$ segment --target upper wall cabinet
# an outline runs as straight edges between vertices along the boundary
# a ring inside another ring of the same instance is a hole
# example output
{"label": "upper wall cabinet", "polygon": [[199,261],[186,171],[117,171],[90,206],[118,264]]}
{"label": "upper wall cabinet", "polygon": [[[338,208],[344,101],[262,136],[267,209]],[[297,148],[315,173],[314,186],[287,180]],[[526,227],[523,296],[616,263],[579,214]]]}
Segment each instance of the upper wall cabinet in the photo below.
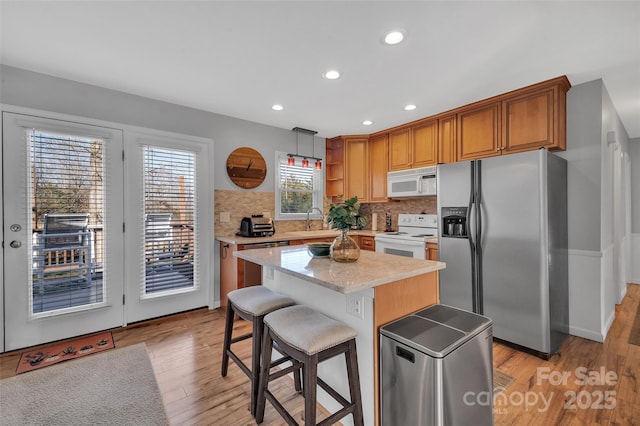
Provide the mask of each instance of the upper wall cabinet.
{"label": "upper wall cabinet", "polygon": [[570,87],[567,77],[561,77],[501,95],[490,100],[459,109],[458,114],[458,137],[457,148],[458,160],[466,160],[510,153],[533,150],[544,147],[550,150],[566,150],[566,93]]}
{"label": "upper wall cabinet", "polygon": [[369,158],[368,153],[368,136],[362,137],[344,137],[345,151],[345,199],[349,199],[355,196],[358,197],[359,202],[369,202],[369,192],[368,177],[369,171],[368,162]]}
{"label": "upper wall cabinet", "polygon": [[387,183],[388,161],[388,134],[381,134],[383,135],[372,136],[369,141],[369,202],[387,202]]}
{"label": "upper wall cabinet", "polygon": [[458,131],[457,150],[458,155],[457,160],[461,161],[466,160],[491,156],[499,155],[501,149],[500,114],[500,102],[490,102],[492,103],[480,104],[473,108],[464,109],[458,113],[457,126]]}
{"label": "upper wall cabinet", "polygon": [[[515,152],[532,150],[544,147],[550,150],[566,150],[566,94],[571,86],[566,75],[523,88],[377,133],[373,136],[366,135],[344,136],[327,140],[327,195],[339,199],[357,194],[361,200],[371,202],[386,201],[386,172],[480,158]],[[354,140],[353,145],[345,152],[348,140]],[[382,161],[387,161],[387,166],[382,165]]]}
{"label": "upper wall cabinet", "polygon": [[514,92],[502,100],[502,129],[503,151],[508,152],[526,151],[543,147],[553,150],[566,150],[566,93],[570,86],[565,76],[531,88],[527,88]]}
{"label": "upper wall cabinet", "polygon": [[327,196],[331,197],[332,202],[339,202],[357,195],[359,202],[387,202],[386,188],[388,165],[388,134],[380,134],[370,138],[366,135],[354,135],[335,137],[326,141],[326,188]]}
{"label": "upper wall cabinet", "polygon": [[400,170],[435,165],[437,161],[438,131],[438,121],[434,119],[420,122],[410,127],[403,128],[389,133],[389,170]]}
{"label": "upper wall cabinet", "polygon": [[337,137],[326,140],[326,195],[332,198],[332,202],[338,202],[358,195],[359,202],[369,202],[369,174],[368,135],[350,135]]}
{"label": "upper wall cabinet", "polygon": [[326,187],[325,189],[327,197],[331,197],[333,201],[336,201],[344,196],[344,140],[340,137],[331,138],[326,140]]}
{"label": "upper wall cabinet", "polygon": [[457,130],[457,114],[447,116],[443,117],[438,120],[438,130],[439,134],[437,155],[439,164],[456,162],[457,158]]}

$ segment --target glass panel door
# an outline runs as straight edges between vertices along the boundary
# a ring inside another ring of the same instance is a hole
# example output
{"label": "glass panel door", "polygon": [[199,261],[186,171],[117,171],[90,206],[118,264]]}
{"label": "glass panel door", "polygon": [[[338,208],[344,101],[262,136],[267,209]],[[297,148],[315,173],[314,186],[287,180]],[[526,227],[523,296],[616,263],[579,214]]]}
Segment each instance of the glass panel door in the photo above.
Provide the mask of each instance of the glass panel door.
{"label": "glass panel door", "polygon": [[148,146],[143,146],[144,192],[143,206],[144,230],[144,263],[141,268],[142,275],[141,298],[148,298],[166,294],[196,290],[200,281],[196,278],[197,266],[195,253],[197,229],[196,215],[197,200],[195,190],[195,153],[186,151]]}
{"label": "glass panel door", "polygon": [[74,336],[121,325],[123,321],[122,296],[123,292],[122,183],[122,131],[6,113],[3,117],[3,170],[5,227],[4,234],[11,244],[4,252],[4,264],[12,266],[5,271],[5,351]]}
{"label": "glass panel door", "polygon": [[129,323],[205,306],[212,306],[210,275],[212,260],[211,242],[213,234],[212,217],[212,200],[213,186],[211,174],[210,144],[202,140],[169,137],[165,134],[155,135],[127,133],[125,144],[127,148],[125,155],[127,185],[126,190],[127,258],[129,262],[127,267],[126,320]]}

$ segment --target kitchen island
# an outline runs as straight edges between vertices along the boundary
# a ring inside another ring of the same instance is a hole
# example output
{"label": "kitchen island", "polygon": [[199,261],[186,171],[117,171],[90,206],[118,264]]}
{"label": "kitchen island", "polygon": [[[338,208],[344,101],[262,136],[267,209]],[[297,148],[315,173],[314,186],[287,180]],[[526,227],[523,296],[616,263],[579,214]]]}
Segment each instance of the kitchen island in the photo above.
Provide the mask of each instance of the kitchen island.
{"label": "kitchen island", "polygon": [[[298,303],[307,305],[354,328],[359,333],[356,340],[365,425],[378,424],[379,391],[378,386],[379,346],[378,329],[384,324],[438,302],[438,276],[437,271],[445,267],[445,263],[363,251],[358,261],[353,263],[339,263],[326,258],[314,258],[309,254],[306,246],[283,246],[246,250],[234,252],[234,256],[263,266],[263,285],[277,292],[289,295]],[[348,387],[344,357],[338,357],[321,363],[318,367],[318,374],[342,394],[348,396]],[[340,407],[322,390],[318,389],[318,402],[333,413]],[[351,417],[342,420],[342,424],[351,424]]]}

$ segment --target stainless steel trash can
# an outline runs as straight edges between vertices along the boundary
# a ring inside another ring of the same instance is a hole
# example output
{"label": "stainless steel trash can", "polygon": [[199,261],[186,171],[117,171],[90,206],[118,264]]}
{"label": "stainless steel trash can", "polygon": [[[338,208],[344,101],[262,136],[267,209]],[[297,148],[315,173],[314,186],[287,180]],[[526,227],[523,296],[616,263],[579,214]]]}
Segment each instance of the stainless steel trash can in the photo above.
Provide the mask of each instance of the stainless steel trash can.
{"label": "stainless steel trash can", "polygon": [[414,425],[445,425],[449,426],[470,425],[493,425],[493,404],[492,323],[489,318],[445,305],[433,305],[423,310],[383,326],[380,332],[381,426]]}

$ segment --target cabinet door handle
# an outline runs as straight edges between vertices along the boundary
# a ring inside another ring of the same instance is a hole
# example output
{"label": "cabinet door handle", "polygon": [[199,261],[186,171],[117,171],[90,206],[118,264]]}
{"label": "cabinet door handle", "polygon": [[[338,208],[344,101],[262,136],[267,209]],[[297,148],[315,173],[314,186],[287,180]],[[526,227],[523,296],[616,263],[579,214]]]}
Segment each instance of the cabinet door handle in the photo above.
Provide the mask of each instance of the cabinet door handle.
{"label": "cabinet door handle", "polygon": [[221,247],[223,248],[221,255],[222,259],[226,259],[227,257],[227,252],[229,248],[229,244],[225,244]]}

